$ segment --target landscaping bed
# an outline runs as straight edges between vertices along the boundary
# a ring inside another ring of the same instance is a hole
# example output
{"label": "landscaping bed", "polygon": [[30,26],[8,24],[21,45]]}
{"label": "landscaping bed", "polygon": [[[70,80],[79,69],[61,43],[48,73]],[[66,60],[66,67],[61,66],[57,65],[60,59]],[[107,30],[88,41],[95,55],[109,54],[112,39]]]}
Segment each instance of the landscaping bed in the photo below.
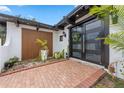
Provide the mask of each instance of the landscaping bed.
{"label": "landscaping bed", "polygon": [[10,74],[18,72],[29,69],[38,67],[46,65],[55,63],[67,60],[65,59],[53,59],[52,58],[48,59],[48,60],[44,62],[39,61],[32,59],[34,60],[29,60],[16,62],[13,67],[6,70],[4,69],[3,69],[1,74],[0,72],[0,76],[4,76]]}
{"label": "landscaping bed", "polygon": [[106,75],[105,76],[105,77],[100,80],[94,87],[95,88],[124,88],[124,80],[117,78],[112,78],[112,76],[108,74]]}

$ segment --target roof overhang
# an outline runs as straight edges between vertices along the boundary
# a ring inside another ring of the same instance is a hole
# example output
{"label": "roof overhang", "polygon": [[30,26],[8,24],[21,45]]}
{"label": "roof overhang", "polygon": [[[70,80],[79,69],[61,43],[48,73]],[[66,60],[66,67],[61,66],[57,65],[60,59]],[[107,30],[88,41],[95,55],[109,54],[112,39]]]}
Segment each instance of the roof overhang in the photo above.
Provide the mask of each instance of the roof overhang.
{"label": "roof overhang", "polygon": [[93,6],[90,5],[80,5],[78,6],[73,10],[66,16],[64,16],[62,20],[56,24],[56,27],[60,29],[65,29],[63,28],[69,24],[73,24],[74,25],[76,20],[77,20],[87,14],[88,14],[90,6],[91,7]]}
{"label": "roof overhang", "polygon": [[22,18],[17,17],[4,14],[0,14],[0,21],[8,22],[6,21],[11,22],[13,22],[17,24],[21,24],[33,26],[40,28],[44,28],[52,30],[56,30],[57,32],[57,29],[53,26],[45,24],[35,21]]}

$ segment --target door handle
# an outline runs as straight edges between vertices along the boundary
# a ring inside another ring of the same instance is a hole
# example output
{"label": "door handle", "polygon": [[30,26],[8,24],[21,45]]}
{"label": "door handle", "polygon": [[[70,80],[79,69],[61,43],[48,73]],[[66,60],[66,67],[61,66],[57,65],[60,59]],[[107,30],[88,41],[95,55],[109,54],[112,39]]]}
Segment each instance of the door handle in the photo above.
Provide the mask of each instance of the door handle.
{"label": "door handle", "polygon": [[85,35],[83,33],[83,53],[85,53]]}

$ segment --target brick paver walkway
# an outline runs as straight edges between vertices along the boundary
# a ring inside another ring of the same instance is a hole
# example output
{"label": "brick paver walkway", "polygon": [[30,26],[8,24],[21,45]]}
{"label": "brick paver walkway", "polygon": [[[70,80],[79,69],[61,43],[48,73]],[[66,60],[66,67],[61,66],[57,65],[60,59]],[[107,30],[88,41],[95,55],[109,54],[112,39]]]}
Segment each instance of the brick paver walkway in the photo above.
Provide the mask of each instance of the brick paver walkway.
{"label": "brick paver walkway", "polygon": [[48,65],[31,69],[19,72],[4,76],[0,77],[0,87],[5,87],[13,88],[11,87],[18,88],[27,88],[25,87],[32,88],[30,87],[37,88],[35,87],[42,88],[63,88],[83,87],[91,87],[96,81],[101,76],[105,73],[105,71],[100,69],[100,68],[90,66],[79,63],[72,60],[68,60],[66,61],[65,61]]}

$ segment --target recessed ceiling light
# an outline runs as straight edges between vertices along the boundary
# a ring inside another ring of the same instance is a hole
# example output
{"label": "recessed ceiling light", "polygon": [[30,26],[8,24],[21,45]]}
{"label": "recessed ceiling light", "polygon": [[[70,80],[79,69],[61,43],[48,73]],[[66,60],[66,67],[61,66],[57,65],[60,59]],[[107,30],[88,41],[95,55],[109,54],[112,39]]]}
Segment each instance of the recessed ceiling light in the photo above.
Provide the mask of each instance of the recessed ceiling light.
{"label": "recessed ceiling light", "polygon": [[76,16],[77,17],[79,17],[78,13]]}

